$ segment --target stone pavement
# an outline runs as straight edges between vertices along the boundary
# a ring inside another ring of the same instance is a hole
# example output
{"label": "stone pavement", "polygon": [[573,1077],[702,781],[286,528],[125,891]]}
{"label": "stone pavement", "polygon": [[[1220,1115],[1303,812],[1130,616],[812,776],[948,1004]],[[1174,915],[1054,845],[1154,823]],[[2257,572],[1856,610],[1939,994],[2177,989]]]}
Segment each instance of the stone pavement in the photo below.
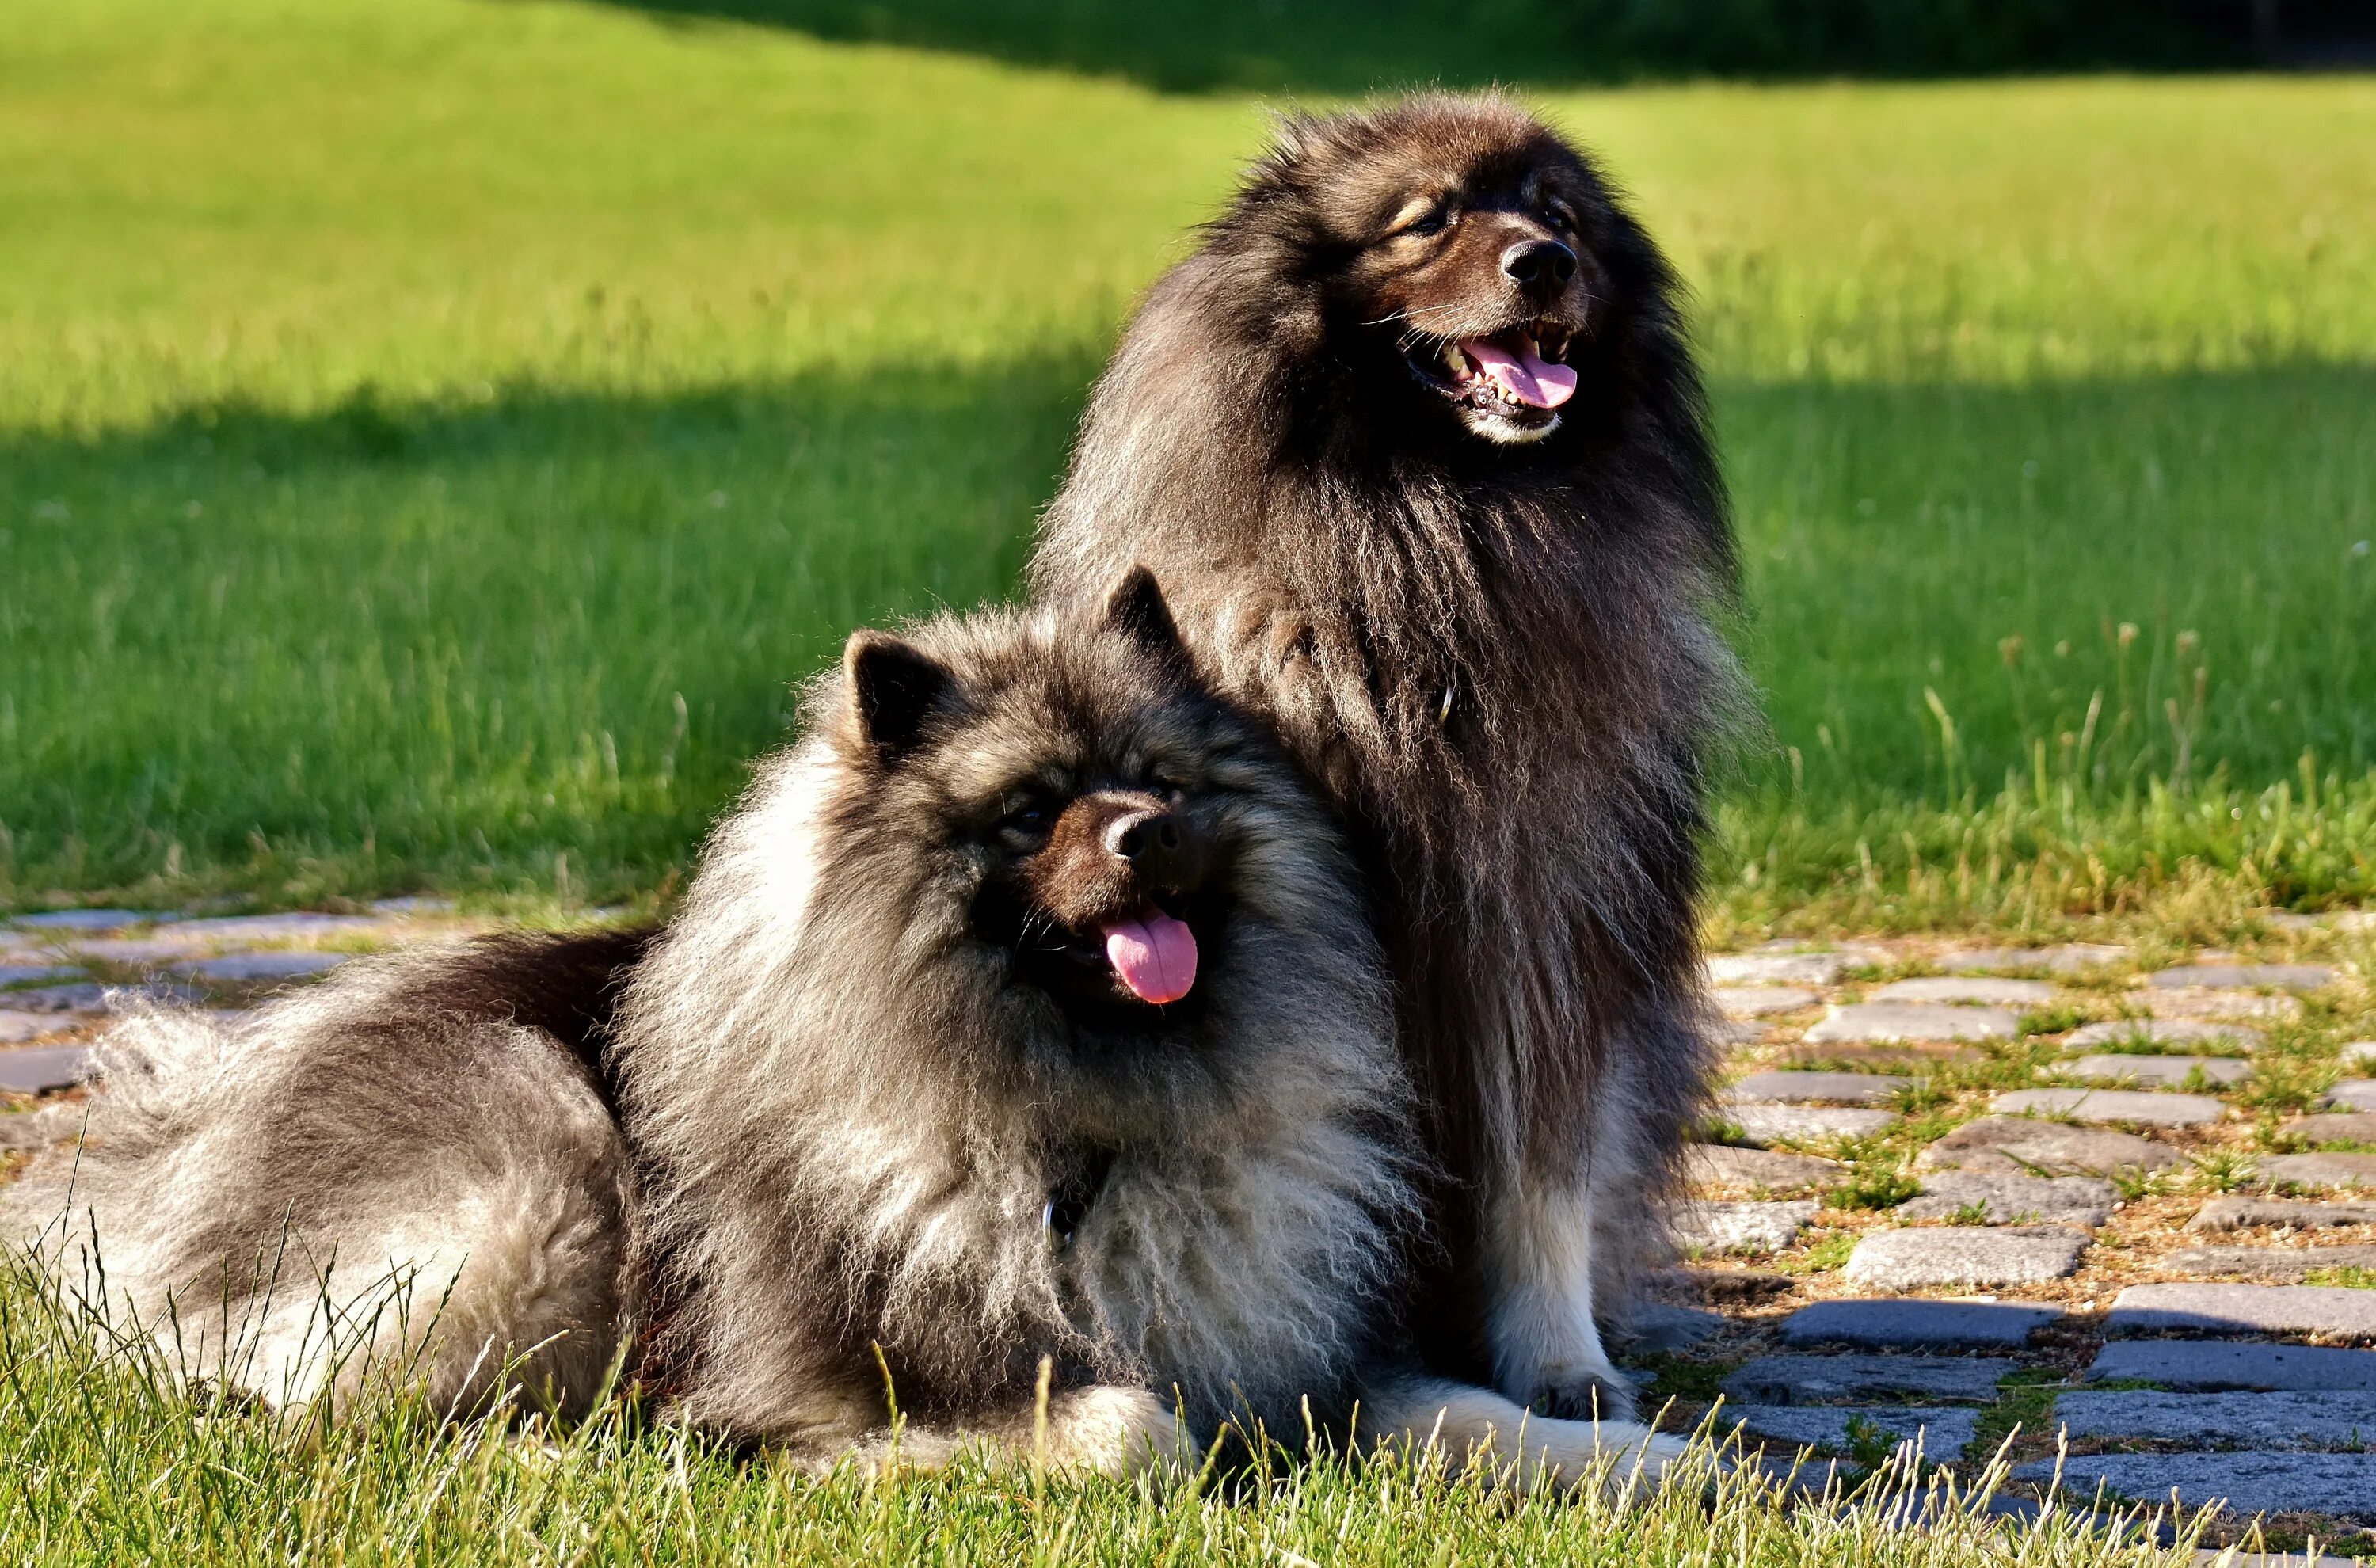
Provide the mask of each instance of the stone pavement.
{"label": "stone pavement", "polygon": [[1729,1064],[1679,1230],[1686,1254],[1658,1286],[1666,1300],[1701,1308],[1683,1346],[1632,1354],[1670,1426],[1716,1418],[1772,1455],[1862,1455],[1918,1437],[1925,1458],[1975,1469],[2005,1444],[2019,1494],[2052,1499],[2070,1507],[2225,1503],[2214,1538],[2238,1539],[2256,1514],[2276,1539],[2376,1554],[2376,921],[2287,918],[2244,932],[2248,953],[2182,952],[2156,942],[1985,948],[1931,937],[1771,946],[1712,957],[1713,1003],[1730,1022]]}
{"label": "stone pavement", "polygon": [[[1725,1017],[1729,1066],[1675,1226],[1685,1251],[1618,1343],[1678,1428],[1707,1414],[1774,1454],[1859,1455],[1915,1440],[1927,1459],[1973,1469],[2003,1446],[2016,1478],[2007,1507],[2047,1494],[2061,1459],[2060,1504],[2227,1503],[2221,1530],[2264,1514],[2276,1541],[2318,1538],[2376,1555],[2376,921],[2283,918],[2244,933],[2244,954],[2092,943],[2022,948],[1908,938],[1712,955],[1710,1000]],[[0,1167],[79,1127],[78,1075],[89,1039],[129,993],[233,1011],[365,952],[473,929],[444,905],[399,900],[349,913],[189,919],[103,909],[0,921]]]}

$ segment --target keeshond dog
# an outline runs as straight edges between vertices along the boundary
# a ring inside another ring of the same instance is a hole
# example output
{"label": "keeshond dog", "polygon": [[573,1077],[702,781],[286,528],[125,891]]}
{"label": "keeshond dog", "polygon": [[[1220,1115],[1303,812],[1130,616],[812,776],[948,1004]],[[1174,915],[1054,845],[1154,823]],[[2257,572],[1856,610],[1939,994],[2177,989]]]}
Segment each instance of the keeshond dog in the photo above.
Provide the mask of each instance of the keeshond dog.
{"label": "keeshond dog", "polygon": [[1423,1376],[1396,1319],[1420,1162],[1382,956],[1333,820],[1263,729],[1199,685],[1154,579],[1134,574],[1087,618],[1001,611],[855,637],[808,707],[806,739],[771,760],[712,837],[679,915],[659,933],[495,937],[430,954],[365,961],[229,1030],[155,1009],[116,1031],[83,1148],[51,1156],[12,1199],[17,1216],[52,1217],[48,1257],[86,1296],[200,1376],[290,1406],[368,1396],[375,1378],[422,1380],[441,1408],[481,1412],[506,1396],[583,1411],[622,1373],[700,1428],[823,1464],[851,1454],[933,1462],[975,1443],[1118,1474],[1194,1455],[1225,1430],[1348,1434],[1530,1455],[1568,1475],[1613,1448],[1663,1462],[1675,1446],[1637,1429],[1534,1420],[1504,1399]]}
{"label": "keeshond dog", "polygon": [[1736,576],[1728,515],[1669,266],[1589,160],[1501,97],[1429,95],[1363,113],[1288,120],[1195,251],[1153,287],[1092,398],[1069,478],[1046,517],[1032,572],[1039,592],[1058,602],[1093,594],[1129,561],[1155,570],[1206,678],[1271,722],[1346,816],[1357,856],[1374,885],[1432,1164],[1431,1227],[1450,1262],[1412,1279],[1411,1314],[1432,1366],[1562,1415],[1627,1407],[1595,1322],[1659,1241],[1657,1215],[1707,1080],[1693,915],[1709,747],[1740,710],[1735,666],[1715,627]]}

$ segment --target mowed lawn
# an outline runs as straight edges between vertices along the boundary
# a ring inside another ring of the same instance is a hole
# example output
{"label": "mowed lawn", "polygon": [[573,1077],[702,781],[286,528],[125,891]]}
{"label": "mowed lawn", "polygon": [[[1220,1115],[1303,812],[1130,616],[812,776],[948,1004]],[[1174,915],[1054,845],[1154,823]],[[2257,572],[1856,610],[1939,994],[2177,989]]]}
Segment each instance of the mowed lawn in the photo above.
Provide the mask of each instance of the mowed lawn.
{"label": "mowed lawn", "polygon": [[[1182,250],[1264,132],[1259,103],[607,6],[532,3],[83,0],[12,31],[0,77],[0,905],[231,892],[282,902],[432,888],[583,901],[666,895],[716,811],[852,625],[1010,591],[1084,394],[1138,289]],[[1693,279],[1747,568],[1740,640],[1770,719],[1746,743],[1718,857],[1735,909],[1758,921],[1836,894],[1871,919],[2052,918],[2180,877],[2193,854],[2253,897],[2314,904],[2376,885],[2376,82],[2333,77],[1526,91],[1603,155]],[[2027,858],[2054,874],[2013,898]]]}

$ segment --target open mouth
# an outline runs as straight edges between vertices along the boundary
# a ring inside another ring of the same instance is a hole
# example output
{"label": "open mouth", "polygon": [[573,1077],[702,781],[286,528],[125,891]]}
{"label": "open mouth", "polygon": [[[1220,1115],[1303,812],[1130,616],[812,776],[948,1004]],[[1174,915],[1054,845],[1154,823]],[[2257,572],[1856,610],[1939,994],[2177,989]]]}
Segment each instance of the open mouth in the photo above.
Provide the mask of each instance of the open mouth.
{"label": "open mouth", "polygon": [[1569,328],[1546,317],[1491,335],[1457,339],[1420,338],[1404,344],[1405,359],[1420,380],[1455,405],[1472,427],[1497,438],[1526,440],[1546,434],[1559,422],[1557,410],[1575,394],[1578,374],[1563,361],[1574,339]]}
{"label": "open mouth", "polygon": [[1017,945],[1018,956],[1040,976],[1040,981],[1071,996],[1076,1004],[1135,1008],[1172,1006],[1194,1000],[1209,937],[1226,919],[1222,902],[1208,891],[1190,897],[1158,892],[1143,903],[1103,918],[1083,930],[1052,924],[1043,916],[1025,921]]}

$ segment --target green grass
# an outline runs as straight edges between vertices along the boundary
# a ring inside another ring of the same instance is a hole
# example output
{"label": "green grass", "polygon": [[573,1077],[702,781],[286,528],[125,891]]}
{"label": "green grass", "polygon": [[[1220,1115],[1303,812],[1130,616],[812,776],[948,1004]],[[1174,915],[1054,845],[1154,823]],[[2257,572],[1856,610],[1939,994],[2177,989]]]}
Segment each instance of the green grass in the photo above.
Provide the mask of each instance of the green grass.
{"label": "green grass", "polygon": [[[436,887],[603,900],[663,890],[850,624],[1010,590],[1084,392],[1128,306],[1260,138],[1256,103],[772,29],[546,3],[86,0],[17,32],[0,73],[0,904],[234,892],[278,902]],[[1744,541],[1748,612],[1739,635],[1771,715],[1725,814],[1720,908],[1740,924],[2054,922],[2202,893],[2228,910],[2376,892],[2376,81],[2341,77],[1616,90],[1543,101],[1611,160],[1693,281]]]}
{"label": "green grass", "polygon": [[[1922,1531],[1899,1521],[1949,1483],[1888,1466],[1834,1507],[1779,1508],[1771,1483],[1734,1470],[1705,1498],[1695,1484],[1633,1497],[1592,1490],[1569,1500],[1402,1463],[1320,1462],[1229,1489],[1217,1481],[1164,1488],[1073,1480],[970,1462],[946,1473],[810,1476],[766,1457],[740,1459],[614,1407],[576,1426],[441,1424],[414,1399],[386,1401],[323,1428],[175,1394],[137,1358],[102,1361],[41,1303],[20,1268],[0,1270],[0,1552],[13,1564],[167,1562],[211,1568],[296,1562],[466,1564],[805,1562],[1449,1564],[1752,1562],[1784,1568],[1853,1562],[1879,1568],[1999,1563],[2060,1568],[2186,1563],[2188,1553],[2115,1549],[2065,1515],[2023,1527],[1954,1511]],[[1964,1499],[2002,1479],[1970,1467],[1953,1484]]]}

